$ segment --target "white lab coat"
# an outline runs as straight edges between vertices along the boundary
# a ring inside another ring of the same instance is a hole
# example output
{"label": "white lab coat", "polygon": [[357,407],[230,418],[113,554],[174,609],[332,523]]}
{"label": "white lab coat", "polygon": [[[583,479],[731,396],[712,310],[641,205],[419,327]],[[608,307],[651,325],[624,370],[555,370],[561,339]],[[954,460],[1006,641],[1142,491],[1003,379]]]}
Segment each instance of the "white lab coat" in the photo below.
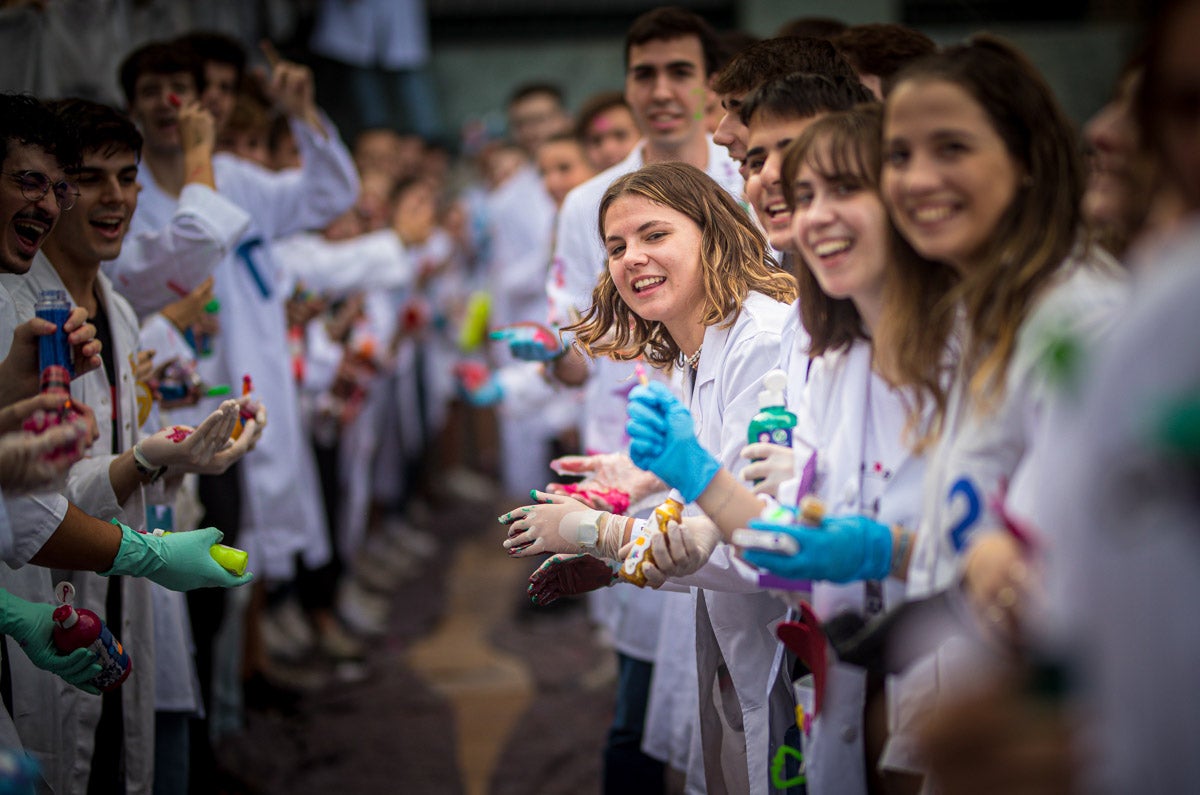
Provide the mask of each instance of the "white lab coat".
{"label": "white lab coat", "polygon": [[[252,376],[255,397],[267,406],[270,421],[253,453],[242,464],[243,506],[242,528],[238,543],[249,553],[250,567],[269,580],[289,580],[294,574],[294,555],[302,553],[308,566],[319,566],[329,558],[328,539],[312,453],[300,425],[296,390],[290,369],[284,306],[290,288],[273,259],[272,241],[295,232],[322,226],[351,206],[357,194],[358,182],[350,156],[327,120],[328,139],[306,124],[293,121],[291,128],[301,152],[303,168],[277,174],[226,154],[215,155],[213,165],[219,194],[250,214],[254,220],[233,251],[216,265],[214,293],[221,303],[221,333],[213,338],[213,355],[200,361],[200,374],[207,383],[240,386],[244,373]],[[130,228],[135,232],[165,229],[178,203],[159,188],[149,173],[142,174],[143,189]],[[126,288],[137,288],[147,304],[150,289],[162,289],[162,283],[146,277]],[[125,268],[124,257],[104,266],[118,281]],[[189,288],[204,278],[198,274],[182,285]]]}
{"label": "white lab coat", "polygon": [[[770,680],[777,641],[772,631],[787,609],[769,593],[758,589],[752,568],[730,555],[728,545],[722,545],[699,574],[728,584],[728,590],[692,589],[696,606],[696,638],[700,741],[703,758],[703,777],[709,792],[767,792],[773,741],[780,740],[788,719],[793,719],[788,686],[774,687]],[[757,411],[762,376],[777,365],[780,358],[781,334],[792,308],[758,293],[749,294],[732,327],[708,326],[689,401],[698,441],[728,469],[736,473],[748,462],[740,457],[751,418]],[[695,786],[697,772],[694,759],[689,767],[689,786]],[[729,670],[728,686],[719,672],[722,665]],[[780,718],[773,730],[771,717]]]}
{"label": "white lab coat", "polygon": [[[489,194],[485,199],[491,244],[486,271],[486,285],[491,298],[489,327],[496,328],[520,321],[540,321],[546,314],[545,279],[551,256],[556,207],[544,187],[535,167],[527,164]],[[556,390],[523,391],[520,395],[506,396],[505,402],[520,400],[525,404],[514,411],[501,411],[498,416],[501,451],[503,462],[502,481],[507,494],[520,494],[533,487],[543,488],[548,476],[550,441],[563,425],[561,421],[547,421],[549,415],[559,413]],[[506,345],[494,344],[490,353],[501,368],[516,367],[515,371],[508,374],[511,381],[534,373],[511,357]]]}
{"label": "white lab coat", "polygon": [[[923,489],[921,520],[908,573],[908,598],[916,599],[953,587],[959,578],[961,559],[977,530],[1004,527],[992,506],[1006,484],[1019,482],[1028,463],[1035,458],[1045,413],[1055,391],[1051,349],[1063,339],[1087,340],[1107,330],[1127,295],[1122,269],[1107,255],[1094,249],[1085,260],[1073,254],[1023,322],[1008,370],[1004,394],[994,409],[985,415],[973,413],[967,397],[967,377],[960,369],[952,384],[940,442],[930,454]],[[918,772],[922,769],[914,748],[913,725],[938,694],[960,690],[978,680],[978,671],[967,671],[958,651],[946,647],[898,678],[891,721],[892,729],[881,763],[888,768]]]}
{"label": "white lab coat", "polygon": [[[793,444],[798,451],[817,451],[817,465],[813,493],[824,502],[828,516],[863,514],[887,525],[916,529],[919,517],[924,458],[913,454],[903,440],[910,402],[871,369],[871,343],[860,339],[845,349],[827,353],[808,362],[802,355],[792,355],[788,386],[797,388],[800,397],[787,407],[798,415]],[[864,670],[838,661],[831,650],[823,709],[805,739],[804,756],[808,791],[815,794],[834,793],[849,795],[867,792],[862,722],[866,680]],[[812,586],[812,604],[818,617],[826,621],[847,610],[863,615],[868,607],[864,582],[843,585],[816,581]],[[881,584],[882,608],[890,609],[904,600],[904,583],[890,578]],[[780,488],[781,501],[795,506],[798,482],[793,481]],[[776,661],[784,659],[781,646]]]}
{"label": "white lab coat", "polygon": [[[606,267],[607,256],[597,228],[601,200],[613,181],[644,166],[642,143],[626,159],[582,184],[567,194],[554,226],[554,253],[546,278],[546,296],[550,301],[549,323],[567,326],[592,303],[592,291]],[[692,670],[682,676],[693,678],[691,629],[678,621],[671,621],[672,632],[684,633],[676,638],[659,640],[659,626],[665,617],[690,612],[681,594],[643,590],[621,592],[617,599],[604,594],[605,606],[614,612],[605,623],[612,631],[617,650],[637,659],[669,659]],[[625,401],[635,380],[635,363],[602,358],[589,361],[588,381],[584,386],[580,428],[584,453],[607,453],[628,448],[629,437],[625,435]],[[664,692],[688,687],[688,679],[654,673],[642,747],[648,754],[682,767],[690,741],[673,717],[677,711],[666,705],[678,695]],[[709,139],[707,173],[735,199],[742,195],[742,178],[726,150]],[[670,753],[670,747],[683,748],[682,753]]]}
{"label": "white lab coat", "polygon": [[[1193,751],[1200,732],[1200,683],[1195,674],[1200,661],[1200,625],[1195,605],[1197,574],[1200,570],[1200,535],[1196,534],[1200,500],[1194,461],[1167,448],[1161,428],[1173,403],[1195,399],[1200,370],[1195,344],[1200,335],[1195,301],[1200,292],[1200,228],[1193,223],[1164,245],[1149,263],[1136,262],[1134,293],[1107,339],[1089,344],[1085,379],[1056,414],[1053,442],[1037,451],[1029,501],[1019,506],[1045,542],[1048,619],[1042,622],[1040,644],[1052,658],[1066,662],[1072,675],[1067,696],[1075,714],[1086,715],[1078,747],[1087,749],[1080,790],[1097,794],[1200,792],[1200,757]],[[1009,497],[1020,501],[1017,482]]]}
{"label": "white lab coat", "polygon": [[[24,655],[12,654],[14,721],[25,749],[41,762],[43,774],[56,793],[85,793],[102,701],[33,666]],[[151,584],[142,578],[122,577],[122,625],[109,627],[130,653],[135,668],[121,689],[125,729],[127,793],[150,793],[153,777],[155,654]],[[101,433],[86,457],[69,470],[66,496],[83,511],[102,519],[117,518],[134,529],[144,529],[146,499],[161,503],[169,498],[161,483],[137,488],[123,504],[118,504],[107,472],[114,455],[107,418],[113,416],[113,395],[102,367],[72,380],[72,396],[94,410]],[[97,284],[109,319],[117,377],[116,408],[117,436],[122,450],[131,448],[138,440],[136,395],[129,357],[138,350],[138,328],[135,314],[127,302],[113,291],[110,281],[100,273]],[[68,572],[31,566],[13,573],[10,591],[32,601],[51,601],[54,583],[68,579],[76,588],[75,604],[105,616],[108,579],[91,572]],[[44,254],[39,252],[29,273],[23,276],[0,276],[13,297],[19,319],[34,316],[34,305],[41,290],[66,290]]]}

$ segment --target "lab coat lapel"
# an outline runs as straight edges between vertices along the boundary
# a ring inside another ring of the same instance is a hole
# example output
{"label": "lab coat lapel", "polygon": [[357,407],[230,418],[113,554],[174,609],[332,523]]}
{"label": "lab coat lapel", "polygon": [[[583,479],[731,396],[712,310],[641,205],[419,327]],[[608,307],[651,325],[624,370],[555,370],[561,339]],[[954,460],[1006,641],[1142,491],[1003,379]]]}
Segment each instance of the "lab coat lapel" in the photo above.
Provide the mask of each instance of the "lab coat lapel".
{"label": "lab coat lapel", "polygon": [[725,347],[732,327],[708,326],[704,335],[701,354],[696,372],[690,409],[692,413],[697,437],[707,448],[716,452],[720,452],[720,417],[716,416],[717,410],[714,394],[716,377],[721,371],[726,354]]}

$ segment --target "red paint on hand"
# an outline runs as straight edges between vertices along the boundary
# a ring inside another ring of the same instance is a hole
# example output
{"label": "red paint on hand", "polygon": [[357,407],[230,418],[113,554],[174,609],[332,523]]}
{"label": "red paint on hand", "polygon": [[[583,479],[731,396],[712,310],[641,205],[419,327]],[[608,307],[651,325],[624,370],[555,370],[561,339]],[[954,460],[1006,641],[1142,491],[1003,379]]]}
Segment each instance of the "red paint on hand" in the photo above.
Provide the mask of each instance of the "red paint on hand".
{"label": "red paint on hand", "polygon": [[186,426],[181,426],[177,425],[172,427],[171,433],[166,437],[176,444],[182,442],[192,434],[193,429]]}

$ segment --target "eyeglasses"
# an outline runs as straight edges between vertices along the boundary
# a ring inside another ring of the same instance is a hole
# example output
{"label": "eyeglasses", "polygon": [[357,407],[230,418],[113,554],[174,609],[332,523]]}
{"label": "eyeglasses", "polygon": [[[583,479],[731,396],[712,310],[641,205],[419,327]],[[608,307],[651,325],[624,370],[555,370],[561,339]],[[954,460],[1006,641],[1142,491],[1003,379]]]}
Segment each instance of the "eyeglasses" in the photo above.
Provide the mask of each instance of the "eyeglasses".
{"label": "eyeglasses", "polygon": [[80,195],[73,185],[65,180],[53,183],[47,175],[36,171],[27,170],[16,172],[2,172],[7,176],[11,177],[19,187],[24,198],[31,202],[39,202],[52,188],[59,209],[65,211],[73,207]]}

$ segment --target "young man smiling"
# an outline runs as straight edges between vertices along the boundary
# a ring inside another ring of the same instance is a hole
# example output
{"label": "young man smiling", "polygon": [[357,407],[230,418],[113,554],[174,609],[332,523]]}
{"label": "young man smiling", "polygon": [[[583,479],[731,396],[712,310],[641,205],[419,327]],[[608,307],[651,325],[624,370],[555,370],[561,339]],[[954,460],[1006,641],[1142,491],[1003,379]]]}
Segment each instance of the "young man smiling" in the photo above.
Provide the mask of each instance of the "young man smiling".
{"label": "young man smiling", "polygon": [[[168,465],[173,473],[222,471],[248,451],[260,433],[259,423],[251,419],[238,443],[227,444],[238,408],[230,400],[185,441],[175,445],[162,434],[141,438],[131,362],[138,348],[138,324],[132,309],[100,272],[101,261],[118,255],[138,200],[137,169],[141,137],[129,120],[110,108],[72,99],[53,106],[62,125],[77,132],[83,149],[79,164],[67,169],[78,190],[74,208],[65,213],[24,277],[0,276],[15,301],[19,316],[29,317],[41,291],[62,290],[92,318],[102,343],[102,367],[73,379],[72,395],[95,409],[100,433],[87,458],[70,469],[65,496],[95,516],[115,516],[131,529],[145,528],[145,503],[167,501],[158,479]],[[136,790],[148,784],[154,767],[145,738],[154,731],[156,649],[150,585],[144,578],[108,578],[81,571],[68,577],[76,589],[75,603],[102,614],[137,658],[140,674],[100,701],[73,692],[62,698],[56,681],[15,664],[12,675],[24,699],[48,700],[54,707],[28,713],[14,712],[18,731],[27,748],[36,752],[55,791],[89,787],[96,791]],[[48,573],[32,569],[13,581],[31,597],[51,586]],[[58,737],[71,738],[56,748]]]}

